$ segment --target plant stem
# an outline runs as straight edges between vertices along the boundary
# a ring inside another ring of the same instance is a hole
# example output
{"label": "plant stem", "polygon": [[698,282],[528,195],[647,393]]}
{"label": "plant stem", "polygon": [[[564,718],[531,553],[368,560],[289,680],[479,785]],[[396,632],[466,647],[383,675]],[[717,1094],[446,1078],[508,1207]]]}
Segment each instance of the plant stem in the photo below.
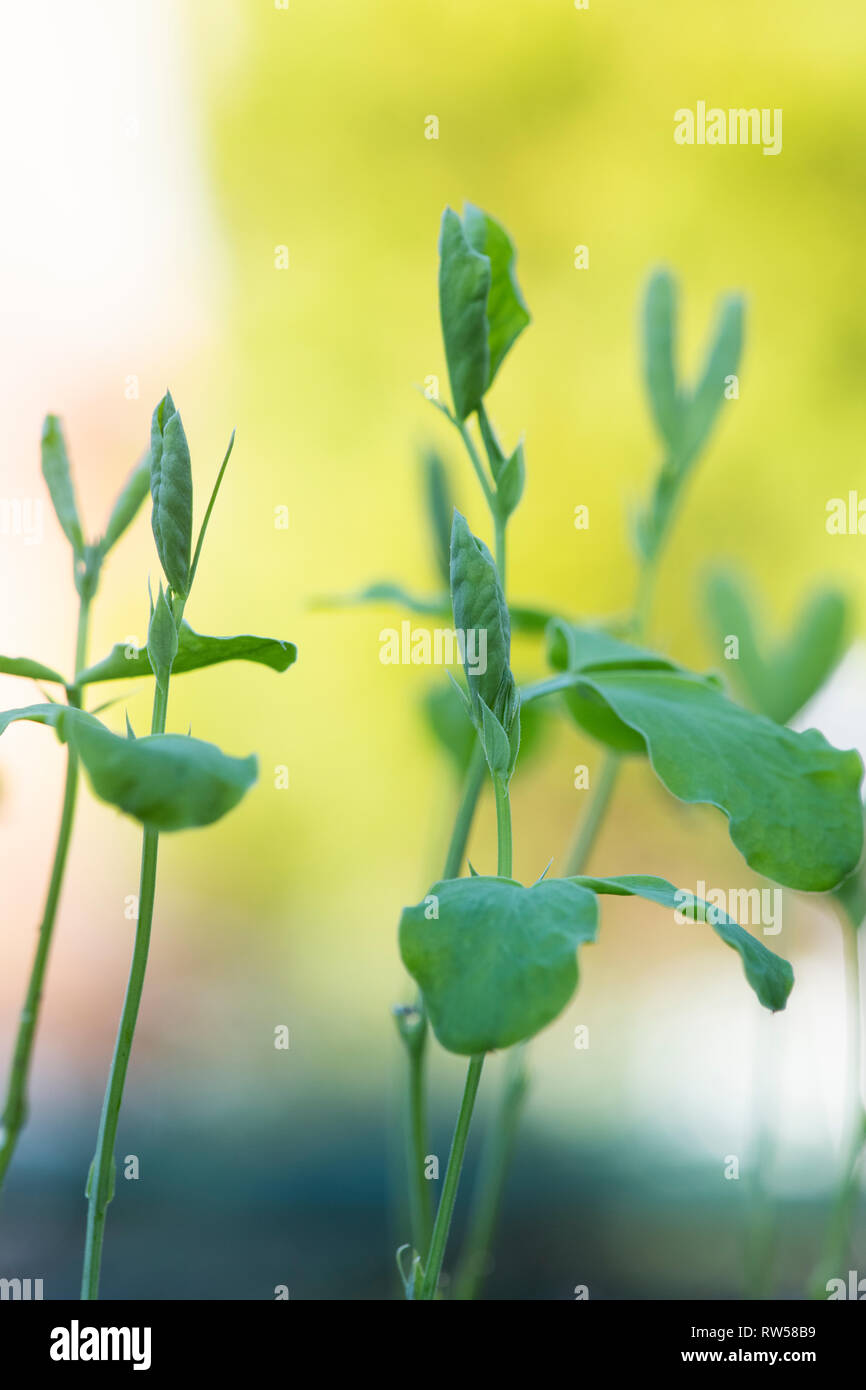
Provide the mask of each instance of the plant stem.
{"label": "plant stem", "polygon": [[[529,1084],[526,1062],[527,1044],[520,1044],[509,1051],[506,1067],[506,1076],[494,1119],[486,1136],[476,1180],[468,1229],[455,1284],[455,1298],[469,1302],[478,1296],[488,1269],[490,1248],[497,1223],[512,1154]],[[569,857],[566,876],[580,873],[584,870],[609,806],[616,782],[620,761],[617,755],[610,753],[606,757],[588,809]]]}
{"label": "plant stem", "polygon": [[496,1120],[486,1136],[474,1192],[470,1224],[455,1281],[454,1299],[461,1301],[471,1301],[477,1297],[487,1271],[490,1247],[496,1227],[510,1163],[529,1083],[526,1065],[526,1045],[521,1044],[510,1049],[507,1056],[505,1080]]}
{"label": "plant stem", "polygon": [[829,1279],[845,1276],[844,1266],[849,1254],[852,1222],[860,1190],[859,1167],[866,1148],[866,1112],[862,1090],[861,998],[859,948],[861,929],[842,917],[844,965],[847,991],[848,1043],[848,1084],[850,1112],[848,1122],[847,1152],[832,1204],[824,1239],[822,1254],[810,1281],[810,1298],[824,1300],[827,1296],[826,1284]]}
{"label": "plant stem", "polygon": [[[142,993],[147,963],[154,908],[159,832],[145,827],[143,832],[138,916],[134,948],[126,993],[98,1129],[96,1149],[87,1186],[88,1212],[81,1294],[82,1301],[98,1299],[103,1240],[107,1208],[114,1194],[114,1150],[124,1087]],[[165,731],[168,696],[168,681],[163,689],[157,684],[154,697],[151,733],[160,734]]]}
{"label": "plant stem", "polygon": [[495,551],[497,565],[504,592],[505,586],[506,562],[507,558],[506,523],[497,512],[494,517]]}
{"label": "plant stem", "polygon": [[461,798],[448,850],[442,875],[444,879],[459,877],[476,808],[485,777],[486,763],[484,752],[480,740],[476,739],[465,776]]}
{"label": "plant stem", "polygon": [[565,876],[576,875],[584,871],[610,804],[620,768],[620,757],[612,752],[608,752],[604,759],[594,793],[580,825],[567,859]]}
{"label": "plant stem", "polygon": [[484,1053],[472,1058],[469,1064],[462,1100],[453,1139],[440,1201],[418,1299],[422,1301],[430,1301],[435,1298],[456,1199],[473,1109],[484,1061]]}
{"label": "plant stem", "polygon": [[[0,1128],[0,1189],[5,1178],[28,1114],[27,1090],[46,971],[64,876],[75,813],[79,772],[79,756],[68,746],[63,804],[46,899],[37,938],[37,944],[24,1003],[20,1017]],[[75,657],[75,678],[85,667],[91,596],[81,596],[79,605]],[[74,685],[67,693],[69,704],[80,707],[80,691]]]}
{"label": "plant stem", "polygon": [[497,872],[499,876],[512,877],[512,828],[508,787],[497,778],[493,777],[497,818]]}
{"label": "plant stem", "polygon": [[428,1249],[432,1234],[433,1215],[431,1190],[424,1171],[428,1148],[428,1136],[426,1106],[426,1079],[425,1060],[428,1030],[423,1000],[418,999],[419,1018],[413,1031],[414,1036],[407,1044],[409,1093],[408,1160],[410,1168],[410,1217],[413,1245],[416,1251]]}
{"label": "plant stem", "polygon": [[456,420],[456,417],[452,417],[461,435],[474,470],[484,493],[485,498],[492,513],[495,513],[495,495],[484,469],[482,462],[470,433],[465,422]]}

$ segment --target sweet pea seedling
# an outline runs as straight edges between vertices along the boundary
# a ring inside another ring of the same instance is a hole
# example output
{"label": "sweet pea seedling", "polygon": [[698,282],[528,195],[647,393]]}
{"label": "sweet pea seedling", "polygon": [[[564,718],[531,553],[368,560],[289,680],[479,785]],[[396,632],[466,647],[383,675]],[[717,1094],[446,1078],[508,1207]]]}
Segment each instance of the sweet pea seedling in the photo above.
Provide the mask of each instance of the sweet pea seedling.
{"label": "sweet pea seedling", "polygon": [[[712,629],[721,649],[736,641],[735,659],[731,660],[732,675],[748,704],[780,723],[793,721],[828,681],[846,648],[850,623],[849,606],[843,594],[831,589],[818,590],[807,600],[786,637],[771,644],[765,635],[756,596],[739,576],[717,569],[707,583],[706,600]],[[859,938],[866,915],[866,872],[861,862],[858,872],[839,885],[832,896],[838,912],[842,939],[844,983],[848,1001],[847,1115],[844,1153],[819,1256],[810,1283],[811,1297],[826,1299],[830,1281],[845,1270],[859,1185],[858,1172],[866,1147],[866,1110],[863,1099],[860,1023],[861,1008]],[[754,1223],[750,1244],[750,1276],[760,1297],[772,1273],[774,1224],[767,1195],[759,1185],[757,1196],[765,1209]],[[765,1152],[772,1139],[764,1135],[759,1148]]]}
{"label": "sweet pea seedling", "polygon": [[[62,426],[57,417],[47,416],[43,426],[41,446],[42,470],[58,520],[72,550],[74,583],[78,596],[78,616],[73,678],[69,682],[53,668],[29,658],[0,657],[0,673],[60,686],[68,705],[54,707],[58,721],[65,709],[81,709],[83,692],[80,678],[86,662],[91,606],[96,595],[103,566],[107,556],[134,519],[149,489],[149,462],[147,457],[134,469],[116,501],[102,538],[91,544],[85,543]],[[79,753],[69,740],[62,810],[42,918],[38,929],[37,944],[13,1052],[0,1128],[0,1189],[3,1183],[27,1117],[27,1092],[45,977],[73,827],[78,787]],[[0,716],[1,733],[15,712]]]}
{"label": "sweet pea seedling", "polygon": [[[110,520],[105,541],[89,547],[82,540],[63,443],[52,416],[46,424],[48,463],[44,468],[59,519],[74,549],[78,590],[89,603],[104,553],[133,517],[149,486],[153,500],[152,524],[157,553],[166,581],[151,600],[146,652],[134,653],[118,644],[104,661],[86,668],[80,624],[75,683],[66,687],[69,702],[34,705],[0,714],[0,733],[18,719],[51,726],[69,749],[69,768],[84,767],[95,795],[134,818],[143,828],[137,927],[130,973],[87,1186],[88,1212],[81,1297],[97,1299],[106,1213],[114,1192],[114,1150],[125,1080],[144,982],[155,901],[159,834],[212,824],[236,806],[257,779],[256,757],[235,758],[194,737],[165,732],[171,674],[241,659],[284,672],[298,655],[293,643],[253,636],[211,637],[196,633],[183,621],[210,517],[233,448],[233,435],[219,472],[192,552],[193,494],[190,454],[181,418],[168,392],[154,410],[149,455],[122,496]],[[127,735],[118,735],[81,707],[81,692],[91,685],[122,678],[153,675],[155,684],[150,734],[136,738],[127,720]],[[60,848],[52,877],[49,904],[27,1001],[41,984],[67,847],[72,814],[68,775]],[[23,1096],[35,1018],[15,1050],[12,1087]],[[0,667],[13,673],[63,683],[62,677],[37,663],[16,661]]]}
{"label": "sweet pea seedling", "polygon": [[[232,759],[212,745],[165,732],[170,676],[182,653],[186,671],[236,657],[260,662],[282,672],[297,656],[293,643],[251,637],[207,638],[185,626],[183,615],[192,588],[212,511],[234,444],[232,435],[192,551],[193,491],[190,455],[183,424],[168,392],[154,410],[151,433],[150,484],[153,501],[152,526],[157,552],[167,583],[152,606],[146,654],[155,679],[151,732],[147,738],[118,740],[125,752],[119,757],[116,745],[98,772],[110,772],[100,783],[92,773],[95,791],[140,819],[143,827],[138,920],[130,974],[87,1186],[88,1214],[81,1298],[97,1299],[106,1212],[114,1192],[114,1149],[125,1079],[144,982],[154,909],[159,832],[209,824],[233,809],[256,779],[256,758]],[[102,666],[103,677],[114,670],[111,657]]]}
{"label": "sweet pea seedling", "polygon": [[[420,903],[403,911],[399,935],[402,959],[421,991],[408,1026],[397,1020],[410,1060],[410,1190],[423,1183],[423,1071],[428,1021],[442,1047],[471,1059],[430,1242],[412,1252],[406,1296],[427,1301],[436,1298],[474,1105],[487,1052],[510,1048],[507,1086],[482,1168],[455,1296],[472,1298],[480,1286],[510,1144],[527,1084],[522,1055],[528,1040],[560,1014],[578,986],[578,948],[596,938],[599,896],[610,894],[646,899],[669,910],[681,902],[739,956],[747,983],[767,1010],[783,1010],[793,984],[792,967],[725,914],[660,878],[646,876],[586,877],[585,864],[614,789],[618,764],[624,756],[646,757],[663,786],[681,801],[714,805],[727,817],[731,839],[751,868],[806,892],[832,889],[851,873],[860,858],[863,830],[858,790],[863,768],[857,753],[836,751],[815,730],[800,735],[729,700],[717,678],[696,674],[643,645],[654,581],[685,485],[722,409],[727,385],[738,369],[742,340],[743,303],[734,297],[724,303],[703,370],[693,385],[680,380],[675,361],[675,293],[672,278],[662,272],[650,281],[644,320],[647,389],[663,456],[656,483],[633,531],[640,575],[634,612],[616,631],[531,609],[512,609],[505,597],[506,530],[523,492],[526,468],[523,446],[502,448],[487,411],[486,397],[505,357],[530,320],[516,277],[514,249],[503,227],[478,209],[468,205],[462,217],[446,209],[440,235],[439,301],[453,408],[437,403],[463,441],[490,512],[496,558],[456,512],[450,536],[450,593],[455,629],[485,631],[491,659],[483,679],[466,664],[462,706],[475,734],[474,764],[489,772],[496,804],[498,850],[496,875],[458,876],[478,791],[469,785],[458,815],[446,872]],[[511,786],[519,756],[521,716],[533,703],[560,695],[575,723],[606,749],[606,761],[565,875],[525,887],[512,879]],[[545,631],[551,675],[519,689],[511,670],[510,635],[516,613],[529,631]],[[367,589],[358,598],[400,600],[399,585]]]}

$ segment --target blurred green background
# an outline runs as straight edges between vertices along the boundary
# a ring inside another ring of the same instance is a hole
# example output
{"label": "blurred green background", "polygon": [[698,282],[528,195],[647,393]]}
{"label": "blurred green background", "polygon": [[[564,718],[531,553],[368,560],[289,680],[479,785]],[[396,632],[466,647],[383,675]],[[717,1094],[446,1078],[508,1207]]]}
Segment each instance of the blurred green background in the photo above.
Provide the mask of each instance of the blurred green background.
{"label": "blurred green background", "polygon": [[[460,508],[489,540],[483,500],[448,426],[414,388],[432,373],[447,383],[437,321],[436,242],[442,207],[473,200],[506,224],[519,250],[518,275],[534,320],[499,375],[490,408],[506,442],[526,433],[528,488],[510,533],[509,596],[580,616],[622,613],[634,595],[628,519],[659,464],[638,371],[638,307],[649,270],[666,263],[680,278],[684,370],[694,373],[718,295],[739,288],[749,304],[740,398],[728,408],[693,481],[662,571],[651,627],[655,643],[702,669],[723,664],[700,599],[707,567],[717,555],[744,571],[766,597],[768,624],[783,627],[814,584],[831,578],[857,596],[865,568],[861,538],[827,536],[825,502],[860,486],[866,421],[862,170],[866,124],[862,6],[596,3],[349,3],[85,3],[71,12],[52,2],[14,20],[17,62],[1,104],[15,124],[0,165],[13,199],[0,287],[6,309],[0,440],[3,498],[45,500],[42,543],[0,537],[1,649],[63,666],[75,645],[68,555],[41,489],[37,440],[46,410],[63,415],[85,515],[97,532],[128,469],[147,445],[150,410],[169,384],[190,438],[200,509],[233,426],[238,440],[188,617],[203,632],[259,631],[298,642],[300,662],[282,678],[254,667],[218,668],[174,683],[169,724],[261,758],[261,782],[241,808],[214,829],[164,840],[153,953],[121,1127],[119,1153],[140,1155],[141,1180],[123,1183],[108,1219],[104,1296],[217,1297],[377,1297],[394,1293],[393,1248],[408,1236],[400,1199],[400,1051],[388,1009],[411,994],[395,949],[397,915],[439,872],[458,790],[421,717],[421,697],[444,673],[379,663],[379,632],[404,616],[387,607],[325,612],[311,601],[388,577],[428,593],[436,583],[420,492],[420,449],[434,443],[446,458]],[[768,1178],[782,1214],[778,1289],[797,1296],[813,1259],[840,1141],[845,1043],[838,925],[826,902],[789,896],[777,948],[793,960],[799,983],[784,1016],[761,1018],[732,952],[645,904],[608,902],[573,1005],[532,1047],[533,1087],[490,1287],[491,1296],[568,1298],[579,1282],[601,1297],[738,1296],[755,1160],[754,1112],[770,1103],[778,1149]],[[84,1220],[83,1187],[132,944],[123,899],[137,887],[136,827],[82,797],[39,1038],[32,1117],[10,1180],[0,1233],[3,1270],[44,1278],[47,1298],[75,1293]],[[63,757],[45,729],[16,727],[2,742],[0,1048],[5,1063],[23,991],[59,807]],[[685,885],[751,886],[716,812],[674,804],[639,763],[628,766],[591,867],[599,873],[656,872]],[[528,882],[565,854],[583,807],[572,768],[599,765],[599,751],[555,719],[546,756],[514,784],[515,874]],[[158,568],[144,518],[112,559],[94,622],[92,657],[146,628],[146,574]],[[783,108],[784,151],[675,146],[673,111],[696,103]],[[434,1052],[435,1149],[444,1165],[463,1064]],[[493,808],[484,803],[469,852],[481,871],[494,864]],[[122,688],[112,720],[147,723],[150,692]],[[542,673],[539,644],[521,638],[514,659],[522,677]],[[485,1075],[481,1115],[497,1091],[498,1062]],[[275,1025],[290,1026],[290,1051],[273,1050]],[[741,1156],[741,1181],[723,1179],[728,1154]],[[576,1024],[590,1026],[590,1050],[573,1050]],[[575,505],[590,507],[590,530],[573,529]],[[589,270],[573,269],[575,245],[589,246]],[[6,706],[31,698],[4,679]]]}

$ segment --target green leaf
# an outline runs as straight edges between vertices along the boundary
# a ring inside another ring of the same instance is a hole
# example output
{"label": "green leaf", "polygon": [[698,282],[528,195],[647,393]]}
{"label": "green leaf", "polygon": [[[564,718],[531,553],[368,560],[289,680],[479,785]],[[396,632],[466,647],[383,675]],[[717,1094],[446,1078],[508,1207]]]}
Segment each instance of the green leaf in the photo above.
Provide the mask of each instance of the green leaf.
{"label": "green leaf", "polygon": [[461,421],[478,409],[511,345],[531,320],[514,273],[515,250],[504,228],[487,214],[467,202],[462,220],[448,207],[443,215],[440,236],[440,266],[439,283],[441,324],[455,412]]}
{"label": "green leaf", "polygon": [[439,248],[440,254],[439,291],[441,324],[454,408],[458,418],[463,421],[477,408],[487,387],[490,365],[486,310],[491,283],[491,264],[489,258],[472,249],[459,218],[452,209],[446,208],[442,218]]}
{"label": "green leaf", "polygon": [[[518,709],[519,699],[510,666],[510,619],[495,561],[482,541],[473,536],[463,516],[455,510],[451,541],[451,592],[455,628],[466,635],[467,658],[470,645],[469,634],[474,634],[476,655],[480,658],[475,669],[468,659],[465,664],[466,677],[476,714],[480,721],[479,700],[485,701],[509,735]],[[486,634],[486,654],[482,664],[482,634]]]}
{"label": "green leaf", "polygon": [[188,588],[192,586],[196,573],[209,523],[224,476],[233,450],[235,439],[235,430],[233,430],[213,487],[198,536],[190,570]]}
{"label": "green leaf", "polygon": [[463,224],[467,240],[474,250],[486,256],[490,262],[491,278],[486,310],[489,365],[486,384],[486,389],[491,385],[503,360],[518,336],[530,322],[530,315],[517,282],[515,271],[516,254],[510,238],[500,223],[469,202],[464,207]]}
{"label": "green leaf", "polygon": [[443,1047],[458,1054],[471,1055],[509,1046],[533,1036],[557,1017],[573,995],[578,980],[577,947],[596,938],[597,902],[594,894],[566,880],[545,880],[527,889],[511,879],[479,876],[436,883],[424,901],[403,911],[399,930],[400,948],[404,964],[421,989],[434,1032]]}
{"label": "green leaf", "polygon": [[133,740],[117,736],[101,726],[80,725],[71,740],[77,747],[95,794],[151,829],[167,832],[213,824],[234,808],[257,779],[257,758],[232,758],[212,744],[178,734],[147,735]]}
{"label": "green leaf", "polygon": [[114,734],[90,714],[61,705],[36,705],[0,714],[0,734],[15,720],[29,720],[54,727],[60,739],[77,750],[95,795],[133,817],[147,827],[164,832],[209,825],[231,811],[257,779],[257,763],[254,756],[240,759],[227,756],[216,746],[187,736],[170,734],[150,735],[134,739]]}
{"label": "green leaf", "polygon": [[41,680],[66,685],[65,678],[54,670],[36,661],[26,658],[0,657],[0,675],[13,675],[37,680]]}
{"label": "green leaf", "polygon": [[744,303],[740,296],[729,296],[724,300],[719,313],[716,331],[701,377],[689,402],[683,451],[690,460],[702,449],[711,432],[724,400],[726,377],[737,373],[743,344]]}
{"label": "green leaf", "polygon": [[742,298],[730,295],[723,301],[712,342],[702,374],[693,390],[677,381],[674,354],[676,333],[675,286],[670,276],[663,272],[653,277],[648,287],[644,320],[646,378],[652,415],[665,446],[665,455],[648,507],[637,519],[636,533],[639,549],[646,560],[658,552],[668,530],[679,495],[695,459],[706,444],[724,400],[726,377],[737,374],[742,347],[744,308]]}
{"label": "green leaf", "polygon": [[169,679],[179,644],[177,627],[162,584],[160,584],[158,597],[150,619],[147,644],[147,656],[158,686],[167,693]]}
{"label": "green leaf", "polygon": [[674,358],[675,339],[676,288],[672,276],[666,272],[658,272],[651,278],[647,289],[644,312],[644,348],[646,380],[651,410],[660,435],[670,450],[676,450],[681,428],[681,412],[677,392]]}
{"label": "green leaf", "polygon": [[153,412],[151,431],[150,484],[153,501],[152,526],[158,554],[167,580],[174,593],[185,598],[189,592],[193,498],[190,454],[183,426],[170,394],[166,393]]}
{"label": "green leaf", "polygon": [[76,559],[84,559],[84,542],[72,480],[70,466],[60,421],[57,416],[47,415],[43,425],[41,447],[42,470],[58,520],[73,549]]}
{"label": "green leaf", "polygon": [[496,503],[500,516],[504,519],[511,515],[518,505],[522,497],[525,484],[525,459],[523,442],[521,441],[504,465],[497,481]]}
{"label": "green leaf", "polygon": [[652,876],[626,875],[602,879],[578,876],[568,880],[599,894],[637,896],[678,911],[692,920],[707,922],[724,943],[740,954],[747,980],[762,1005],[773,1012],[784,1009],[794,982],[793,970],[787,961],[773,953],[720,909],[706,903],[688,891],[677,889],[665,879]]}
{"label": "green leaf", "polygon": [[464,776],[477,738],[475,727],[465,709],[458,693],[450,682],[440,682],[425,693],[423,705],[427,723],[438,743],[450,757],[459,775]]}
{"label": "green leaf", "polygon": [[605,743],[623,751],[626,734],[632,741],[627,751],[647,751],[656,775],[671,793],[685,802],[715,804],[728,818],[731,838],[752,869],[791,887],[809,891],[830,890],[852,871],[861,854],[863,832],[859,793],[863,765],[857,752],[834,750],[817,730],[797,734],[731,702],[713,680],[676,668],[642,666],[580,669],[574,673],[574,686],[565,693],[566,704],[577,723]]}
{"label": "green leaf", "polygon": [[440,456],[431,448],[424,453],[422,462],[423,466],[424,486],[428,517],[437,573],[447,588],[450,583],[450,538],[453,510],[453,504],[446,468]]}
{"label": "green leaf", "polygon": [[[509,736],[498,719],[489,708],[483,699],[479,699],[481,714],[481,726],[480,731],[483,748],[491,774],[504,785],[508,784],[512,771],[511,758],[512,752]],[[519,719],[518,722],[518,739],[519,743]]]}
{"label": "green leaf", "polygon": [[[466,772],[477,738],[475,727],[455,687],[449,682],[440,682],[426,692],[423,699],[423,706],[427,724],[440,747],[448,754],[458,775],[462,777]],[[542,701],[520,708],[520,747],[521,767],[525,768],[543,748],[550,721]]]}
{"label": "green leaf", "polygon": [[[234,660],[244,660],[264,665],[278,672],[285,671],[297,658],[297,648],[290,642],[251,635],[220,637],[208,636],[197,633],[184,620],[180,627],[177,653],[172,668],[175,675]],[[153,671],[145,649],[128,656],[130,646],[117,643],[106,658],[82,672],[77,684],[81,685],[140,676],[150,676]]]}
{"label": "green leaf", "polygon": [[840,660],[846,648],[849,611],[846,597],[838,591],[828,590],[814,594],[797,617],[789,637],[771,646],[764,645],[756,629],[754,603],[744,585],[732,574],[719,571],[712,576],[707,587],[707,604],[714,627],[721,643],[733,635],[738,638],[738,657],[725,663],[733,681],[750,705],[776,722],[788,724],[822,687]]}
{"label": "green leaf", "polygon": [[409,611],[427,616],[450,617],[450,604],[446,595],[427,598],[414,594],[398,583],[387,581],[379,581],[351,594],[321,597],[315,601],[314,607],[332,609],[364,605],[381,604],[396,605]]}
{"label": "green leaf", "polygon": [[[381,604],[395,605],[422,615],[447,618],[451,616],[451,607],[448,595],[426,597],[414,594],[398,583],[382,580],[354,593],[343,595],[320,596],[314,603],[313,607],[326,610],[335,610],[348,607]],[[551,610],[532,605],[523,605],[514,603],[509,606],[512,629],[532,635],[543,634],[556,615]]]}
{"label": "green leaf", "polygon": [[100,550],[103,556],[114,546],[135,518],[150,488],[150,457],[149,452],[133,470],[113,507],[106,529],[105,534],[100,543]]}

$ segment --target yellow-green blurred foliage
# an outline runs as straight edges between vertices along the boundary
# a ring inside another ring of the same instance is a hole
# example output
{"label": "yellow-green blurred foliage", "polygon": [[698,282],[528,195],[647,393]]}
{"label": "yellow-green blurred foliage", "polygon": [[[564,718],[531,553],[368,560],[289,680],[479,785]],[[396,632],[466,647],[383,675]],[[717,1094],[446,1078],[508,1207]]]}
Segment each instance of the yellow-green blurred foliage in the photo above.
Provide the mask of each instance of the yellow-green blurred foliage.
{"label": "yellow-green blurred foliage", "polygon": [[[390,609],[312,610],[310,600],[390,577],[426,593],[436,584],[419,490],[419,448],[434,440],[448,459],[458,502],[478,532],[490,539],[483,501],[451,428],[413,388],[435,373],[448,393],[437,319],[436,243],[442,207],[473,200],[504,222],[519,248],[518,276],[534,318],[496,383],[491,412],[510,446],[525,432],[529,482],[510,537],[509,595],[586,616],[620,613],[631,603],[635,579],[628,520],[659,462],[640,381],[637,314],[648,271],[667,263],[680,279],[684,370],[695,371],[719,293],[740,288],[749,302],[740,399],[729,407],[693,480],[662,570],[652,637],[684,660],[719,666],[701,612],[702,573],[716,554],[745,568],[782,622],[817,578],[833,574],[857,592],[866,568],[858,539],[826,536],[825,501],[861,484],[864,429],[864,168],[866,11],[860,5],[625,3],[576,8],[567,0],[291,1],[287,10],[235,0],[189,0],[187,65],[165,52],[176,83],[189,84],[202,182],[218,246],[200,249],[210,271],[194,285],[209,331],[187,353],[149,364],[155,402],[168,376],[190,436],[200,504],[233,425],[239,436],[188,616],[201,630],[256,630],[298,641],[300,661],[286,676],[229,667],[175,682],[170,722],[262,758],[262,783],[247,805],[216,829],[166,843],[163,868],[158,980],[180,979],[174,999],[217,989],[213,1021],[231,1034],[234,987],[250,994],[244,1019],[269,1030],[283,1004],[313,1067],[347,1056],[334,1085],[381,1086],[363,1059],[392,1054],[386,1006],[405,991],[394,932],[401,903],[418,898],[439,870],[456,790],[420,719],[419,696],[444,673],[379,664],[379,632],[403,615]],[[684,955],[712,1005],[711,975],[751,1011],[734,956],[688,931],[677,937],[659,913],[605,905],[611,932],[587,957],[578,1018],[606,1017],[627,1028],[627,1009],[666,960],[672,995]],[[595,861],[600,872],[654,870],[687,882],[744,877],[718,814],[676,807],[639,766],[629,769]],[[571,768],[599,754],[558,724],[545,769],[517,777],[514,790],[516,874],[528,880],[565,851],[582,806]],[[697,102],[784,109],[784,151],[773,159],[756,147],[682,148],[673,143],[673,111]],[[154,570],[143,522],[130,559],[118,558],[110,617],[142,612],[142,565]],[[133,829],[94,807],[83,823],[134,861]],[[492,867],[491,815],[485,806],[471,855],[481,870]],[[515,654],[522,676],[542,670],[539,646],[521,642]],[[194,261],[199,228],[177,235],[177,256]],[[291,790],[275,791],[273,768],[288,764]],[[576,504],[589,505],[590,531],[572,526]],[[573,268],[575,245],[589,246],[589,270]],[[439,117],[439,139],[425,139],[426,116]],[[148,718],[143,695],[130,705],[135,723]],[[277,507],[289,507],[289,530],[274,528]],[[279,245],[288,246],[290,269],[274,268]],[[101,645],[124,634],[99,622]],[[148,399],[137,426],[145,443]]]}

